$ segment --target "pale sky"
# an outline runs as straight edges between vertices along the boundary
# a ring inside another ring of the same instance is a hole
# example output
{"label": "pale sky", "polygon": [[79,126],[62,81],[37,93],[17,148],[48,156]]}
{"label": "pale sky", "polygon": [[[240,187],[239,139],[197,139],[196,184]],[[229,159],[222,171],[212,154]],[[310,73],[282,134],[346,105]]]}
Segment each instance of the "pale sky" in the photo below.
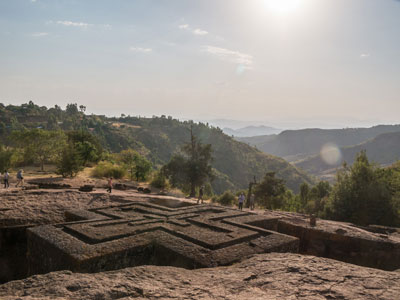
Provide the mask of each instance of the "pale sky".
{"label": "pale sky", "polygon": [[0,0],[0,102],[7,104],[20,104],[30,101],[50,107],[57,104],[63,107],[68,103],[86,104],[88,113],[112,115],[171,115],[179,118],[204,120],[218,118],[262,122],[268,125],[274,125],[304,122],[308,126],[345,126],[400,123],[400,1],[390,0],[160,0],[90,0]]}

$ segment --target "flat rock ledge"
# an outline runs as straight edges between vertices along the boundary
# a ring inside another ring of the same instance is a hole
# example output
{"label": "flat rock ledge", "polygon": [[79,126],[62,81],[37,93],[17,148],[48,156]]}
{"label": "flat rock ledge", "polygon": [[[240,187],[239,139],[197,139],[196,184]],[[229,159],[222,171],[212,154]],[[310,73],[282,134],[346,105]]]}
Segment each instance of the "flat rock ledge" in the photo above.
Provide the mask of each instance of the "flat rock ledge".
{"label": "flat rock ledge", "polygon": [[4,300],[29,299],[97,299],[125,299],[220,299],[309,300],[395,300],[400,299],[400,273],[384,271],[358,266],[324,258],[288,253],[270,253],[257,255],[232,266],[190,270],[173,267],[143,266],[90,274],[67,271],[59,271],[41,275],[36,275],[23,280],[13,281],[0,285],[0,299]]}

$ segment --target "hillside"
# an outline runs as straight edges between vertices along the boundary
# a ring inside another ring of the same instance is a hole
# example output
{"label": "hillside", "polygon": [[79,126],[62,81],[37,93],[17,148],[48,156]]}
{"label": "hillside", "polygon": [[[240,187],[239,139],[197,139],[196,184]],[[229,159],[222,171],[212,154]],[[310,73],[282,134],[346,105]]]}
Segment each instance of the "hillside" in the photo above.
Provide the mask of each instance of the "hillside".
{"label": "hillside", "polygon": [[104,116],[90,115],[84,115],[84,106],[78,111],[77,105],[69,105],[65,111],[57,107],[53,108],[39,107],[31,102],[20,106],[8,106],[0,105],[0,135],[3,141],[7,142],[7,136],[14,130],[19,130],[25,127],[39,127],[47,129],[59,129],[66,130],[79,129],[89,131],[98,137],[104,147],[113,153],[129,148],[135,149],[152,161],[155,166],[159,167],[169,161],[174,152],[179,151],[181,145],[189,141],[190,135],[189,128],[193,125],[193,133],[204,143],[211,144],[213,151],[213,160],[212,165],[215,170],[216,177],[212,184],[214,191],[220,193],[228,189],[235,189],[247,188],[254,175],[258,180],[267,172],[272,171],[276,172],[278,177],[283,178],[289,188],[297,192],[301,183],[306,182],[311,183],[312,179],[307,175],[282,159],[262,152],[246,144],[237,141],[223,133],[221,129],[213,127],[200,123],[184,122],[165,116],[149,118],[135,117],[108,118]]}
{"label": "hillside", "polygon": [[296,192],[303,181],[311,182],[310,177],[280,158],[266,154],[246,144],[237,141],[226,135],[218,128],[210,127],[201,123],[183,122],[170,118],[146,118],[126,117],[128,118],[113,119],[118,123],[107,124],[102,129],[104,137],[103,142],[110,149],[114,151],[120,151],[128,146],[137,149],[148,156],[155,164],[160,165],[167,163],[174,152],[179,151],[180,145],[188,142],[190,135],[189,129],[192,125],[194,134],[204,143],[212,145],[214,159],[212,163],[217,175],[212,185],[215,192],[220,193],[228,189],[247,188],[254,175],[259,179],[268,171],[275,171],[278,177],[285,179],[287,186]]}
{"label": "hillside", "polygon": [[330,170],[338,168],[344,161],[349,164],[352,164],[357,153],[363,150],[366,150],[367,155],[370,160],[381,165],[389,165],[400,159],[400,132],[394,132],[392,133],[384,133],[374,138],[354,146],[339,148],[342,154],[342,158],[336,165],[329,165],[323,161],[320,155],[318,154],[298,162],[296,165],[310,173],[317,175],[320,175]]}
{"label": "hillside", "polygon": [[333,143],[340,147],[353,146],[374,138],[380,134],[400,131],[400,125],[381,125],[368,128],[357,128],[335,129],[314,129],[288,130],[284,131],[277,135],[272,135],[252,137],[242,138],[237,138],[237,140],[247,143],[256,147],[264,152],[286,158],[292,161],[296,160],[298,157],[302,157],[319,153],[323,145],[329,143]]}

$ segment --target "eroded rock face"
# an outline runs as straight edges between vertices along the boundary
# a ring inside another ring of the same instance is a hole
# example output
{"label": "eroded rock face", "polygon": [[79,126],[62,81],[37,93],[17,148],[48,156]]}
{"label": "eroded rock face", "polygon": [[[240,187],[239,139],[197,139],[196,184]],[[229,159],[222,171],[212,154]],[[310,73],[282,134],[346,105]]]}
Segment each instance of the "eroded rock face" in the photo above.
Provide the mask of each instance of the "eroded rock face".
{"label": "eroded rock face", "polygon": [[85,300],[104,299],[244,299],[255,299],[278,300],[286,299],[307,300],[362,300],[395,300],[400,299],[400,274],[396,272],[389,272],[357,266],[323,258],[286,253],[269,253],[255,256],[233,266],[191,270],[172,267],[144,266],[92,274],[73,273],[69,271],[60,271],[42,275],[38,275],[22,280],[10,282],[0,286],[0,298],[9,300],[24,299],[81,299]]}
{"label": "eroded rock face", "polygon": [[310,226],[308,217],[299,214],[271,211],[266,211],[264,215],[278,218],[278,222],[274,225],[277,227],[269,229],[300,238],[300,252],[303,253],[331,258],[364,266],[383,269],[384,270],[392,271],[400,268],[400,239],[396,228],[385,228],[380,226],[378,231],[375,225],[371,228],[361,228],[349,223],[324,220],[318,220],[316,226]]}

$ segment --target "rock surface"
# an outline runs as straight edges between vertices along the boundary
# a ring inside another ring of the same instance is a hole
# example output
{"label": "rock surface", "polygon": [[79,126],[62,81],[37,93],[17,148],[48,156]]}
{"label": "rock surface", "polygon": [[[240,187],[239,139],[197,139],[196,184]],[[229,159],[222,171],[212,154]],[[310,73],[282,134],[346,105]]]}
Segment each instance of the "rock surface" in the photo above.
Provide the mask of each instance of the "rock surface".
{"label": "rock surface", "polygon": [[114,202],[113,197],[104,193],[85,193],[72,190],[21,190],[11,189],[6,191],[2,190],[0,194],[0,227],[20,225],[34,225],[56,223],[64,222],[64,212],[69,209],[82,209],[99,207],[112,204]]}
{"label": "rock surface", "polygon": [[73,273],[69,271],[61,271],[40,275],[33,276],[23,280],[9,282],[0,286],[0,299],[8,300],[27,299],[105,299],[217,299],[312,300],[395,300],[400,299],[400,274],[396,272],[389,272],[357,266],[336,261],[330,259],[286,253],[269,253],[255,256],[233,266],[205,269],[189,270],[172,267],[144,266],[92,274]]}

